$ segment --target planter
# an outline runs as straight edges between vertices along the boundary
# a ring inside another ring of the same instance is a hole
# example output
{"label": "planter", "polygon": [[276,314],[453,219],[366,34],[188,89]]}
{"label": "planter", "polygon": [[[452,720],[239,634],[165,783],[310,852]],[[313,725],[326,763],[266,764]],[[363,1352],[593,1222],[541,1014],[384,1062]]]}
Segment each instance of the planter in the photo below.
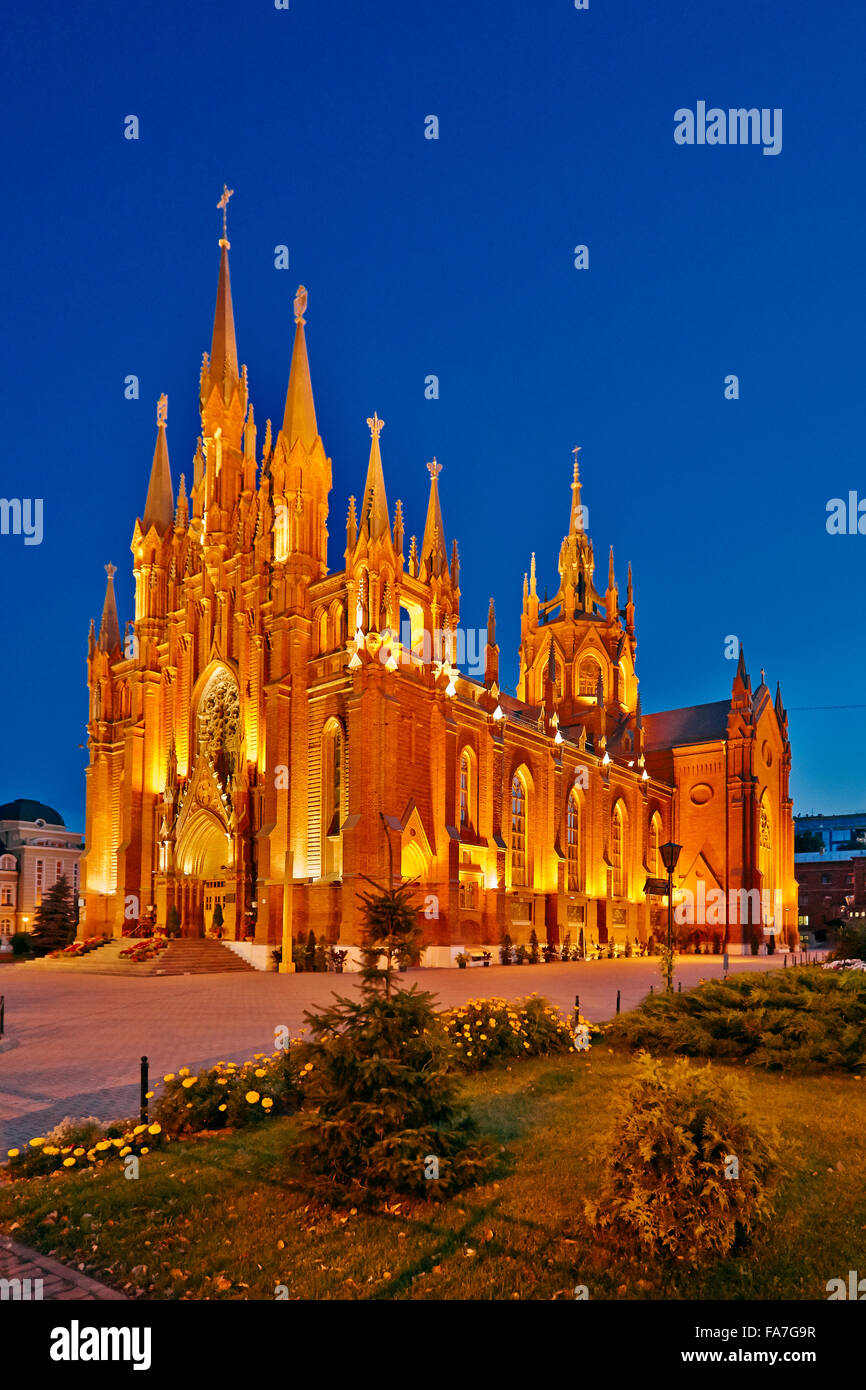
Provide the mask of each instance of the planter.
{"label": "planter", "polygon": [[458,968],[464,971],[467,967],[466,962],[458,962]]}

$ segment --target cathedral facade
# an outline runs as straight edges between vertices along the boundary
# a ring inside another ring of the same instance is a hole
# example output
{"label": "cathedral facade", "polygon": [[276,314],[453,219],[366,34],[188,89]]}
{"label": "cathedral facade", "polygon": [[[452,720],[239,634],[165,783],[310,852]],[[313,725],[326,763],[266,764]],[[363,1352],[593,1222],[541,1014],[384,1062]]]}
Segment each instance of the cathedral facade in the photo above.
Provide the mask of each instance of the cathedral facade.
{"label": "cathedral facade", "polygon": [[537,939],[601,948],[658,939],[666,928],[660,849],[669,840],[682,845],[674,881],[700,910],[723,897],[725,909],[705,918],[734,951],[747,949],[753,935],[795,938],[797,914],[787,721],[779,690],[752,689],[742,652],[728,700],[644,716],[638,691],[633,583],[620,594],[611,550],[605,591],[599,592],[575,450],[567,531],[558,558],[559,586],[554,599],[538,599],[534,556],[524,584],[517,697],[502,692],[492,599],[483,657],[475,676],[461,671],[460,565],[456,540],[448,551],[434,459],[424,531],[406,545],[401,502],[388,510],[378,414],[369,417],[369,461],[360,500],[349,498],[342,569],[329,568],[327,537],[333,469],[318,429],[305,335],[306,290],[298,290],[290,374],[282,423],[259,443],[245,367],[239,368],[224,228],[211,349],[203,358],[199,396],[201,428],[189,485],[171,483],[165,397],[161,397],[147,499],[132,536],[136,613],[121,638],[110,564],[101,624],[91,626],[88,656],[89,754],[81,935],[114,932],[143,915],[164,926],[173,906],[187,935],[207,933],[219,903],[227,936],[274,947],[311,930],[334,944],[357,945],[364,881],[416,880],[429,964],[449,964],[458,949]]}

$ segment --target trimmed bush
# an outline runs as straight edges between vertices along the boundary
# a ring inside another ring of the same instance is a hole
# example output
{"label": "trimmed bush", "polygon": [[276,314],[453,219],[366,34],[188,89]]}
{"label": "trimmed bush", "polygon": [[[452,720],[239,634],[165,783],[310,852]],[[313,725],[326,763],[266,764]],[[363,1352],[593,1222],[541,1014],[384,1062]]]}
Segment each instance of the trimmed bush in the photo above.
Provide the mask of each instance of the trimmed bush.
{"label": "trimmed bush", "polygon": [[659,1053],[737,1061],[774,1070],[788,1069],[861,1071],[866,1065],[866,975],[855,971],[825,971],[813,965],[799,968],[706,981],[689,992],[649,996],[635,1011],[620,1016],[607,1027],[607,1040]]}
{"label": "trimmed bush", "polygon": [[163,1077],[162,1090],[155,1107],[156,1117],[168,1134],[179,1134],[248,1126],[263,1122],[272,1116],[291,1114],[300,1107],[302,1099],[300,1048],[296,1044],[269,1057],[260,1054],[244,1064],[222,1063],[192,1075],[187,1067]]}
{"label": "trimmed bush", "polygon": [[13,955],[18,956],[24,956],[31,954],[32,944],[32,934],[25,932],[15,932],[11,938],[11,943]]}
{"label": "trimmed bush", "polygon": [[682,1059],[664,1064],[643,1053],[638,1061],[638,1077],[624,1101],[606,1146],[601,1187],[595,1202],[585,1202],[585,1215],[594,1231],[624,1251],[685,1260],[694,1265],[725,1256],[773,1215],[770,1186],[781,1170],[775,1138],[759,1133],[743,1114],[732,1081],[713,1072],[709,1066],[698,1069]]}

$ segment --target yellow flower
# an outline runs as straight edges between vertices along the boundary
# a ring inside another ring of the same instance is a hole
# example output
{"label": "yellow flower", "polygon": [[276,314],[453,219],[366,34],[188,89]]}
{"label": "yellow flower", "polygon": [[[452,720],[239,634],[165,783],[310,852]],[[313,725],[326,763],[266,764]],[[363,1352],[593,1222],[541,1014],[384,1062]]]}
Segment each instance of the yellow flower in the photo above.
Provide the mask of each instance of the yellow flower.
{"label": "yellow flower", "polygon": [[20,1152],[19,1148],[14,1148],[7,1151],[7,1157],[14,1157],[19,1156]]}
{"label": "yellow flower", "polygon": [[132,1132],[135,1137],[140,1134],[147,1128],[147,1124],[140,1124],[134,1128]]}
{"label": "yellow flower", "polygon": [[179,1069],[178,1076],[182,1077],[190,1075],[189,1069],[184,1067]]}
{"label": "yellow flower", "polygon": [[161,1125],[158,1123],[152,1123],[148,1128],[148,1133],[153,1135],[157,1135],[161,1133]]}
{"label": "yellow flower", "polygon": [[122,1138],[115,1138],[111,1140],[111,1144],[119,1148],[124,1144],[125,1140]]}
{"label": "yellow flower", "polygon": [[262,1068],[257,1068],[254,1073],[257,1078],[262,1078],[266,1076],[266,1070]]}
{"label": "yellow flower", "polygon": [[245,1098],[248,1103],[253,1104],[257,1103],[260,1097],[258,1092],[250,1090],[246,1094]]}
{"label": "yellow flower", "polygon": [[163,1080],[167,1083],[175,1079],[175,1073],[169,1073],[164,1076]]}
{"label": "yellow flower", "polygon": [[131,1152],[131,1146],[126,1146],[120,1150],[120,1154],[119,1156],[123,1157]]}
{"label": "yellow flower", "polygon": [[145,1093],[145,1098],[149,1099],[153,1097],[155,1093],[153,1091],[149,1091]]}
{"label": "yellow flower", "polygon": [[140,1151],[141,1155],[146,1155],[149,1151],[148,1147],[142,1147]]}
{"label": "yellow flower", "polygon": [[483,1034],[480,1034],[480,1040],[487,1040],[487,1035]]}
{"label": "yellow flower", "polygon": [[94,1147],[97,1151],[101,1151],[107,1149],[111,1146],[110,1141],[106,1140],[102,1140],[97,1143]]}
{"label": "yellow flower", "polygon": [[225,1112],[227,1108],[226,1104],[221,1104],[218,1108],[220,1112]]}
{"label": "yellow flower", "polygon": [[63,1166],[67,1166],[67,1167],[75,1165],[75,1157],[71,1157],[63,1160]]}
{"label": "yellow flower", "polygon": [[56,1147],[46,1145],[43,1150],[46,1155],[55,1156],[59,1153],[59,1149]]}
{"label": "yellow flower", "polygon": [[228,1084],[227,1078],[219,1078],[216,1083],[224,1086]]}
{"label": "yellow flower", "polygon": [[270,1109],[273,1105],[273,1100],[267,1097],[266,1097],[261,1100],[262,1107],[266,1109]]}
{"label": "yellow flower", "polygon": [[35,1137],[29,1141],[31,1147],[40,1147],[45,1143],[45,1139],[42,1137]]}
{"label": "yellow flower", "polygon": [[73,1150],[74,1157],[79,1157],[85,1155],[85,1149],[82,1147],[78,1147]]}
{"label": "yellow flower", "polygon": [[184,1088],[188,1088],[195,1084],[198,1079],[197,1077],[188,1077],[183,1080],[182,1085]]}

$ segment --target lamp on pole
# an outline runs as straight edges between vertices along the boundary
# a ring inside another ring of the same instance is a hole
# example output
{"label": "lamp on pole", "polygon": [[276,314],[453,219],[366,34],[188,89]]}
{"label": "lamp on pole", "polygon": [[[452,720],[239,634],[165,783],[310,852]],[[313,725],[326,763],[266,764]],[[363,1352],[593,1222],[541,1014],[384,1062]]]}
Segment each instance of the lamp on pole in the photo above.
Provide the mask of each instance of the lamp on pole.
{"label": "lamp on pole", "polygon": [[682,847],[672,842],[668,842],[660,847],[660,855],[668,876],[668,920],[667,941],[666,986],[667,992],[672,992],[673,958],[673,906],[672,902],[673,882],[673,876]]}

